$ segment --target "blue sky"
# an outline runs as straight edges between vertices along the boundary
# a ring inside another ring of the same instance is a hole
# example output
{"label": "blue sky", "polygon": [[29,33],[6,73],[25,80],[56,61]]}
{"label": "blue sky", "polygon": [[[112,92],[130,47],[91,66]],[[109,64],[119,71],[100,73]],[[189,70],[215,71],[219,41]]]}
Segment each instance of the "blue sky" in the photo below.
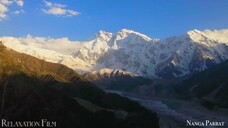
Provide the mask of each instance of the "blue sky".
{"label": "blue sky", "polygon": [[[72,40],[82,40],[91,38],[96,33],[100,30],[103,30],[111,32],[116,32],[123,28],[125,28],[137,31],[152,37],[161,38],[165,38],[170,36],[183,34],[187,31],[194,29],[204,30],[205,29],[223,29],[228,28],[228,0],[45,0],[47,1],[39,0],[16,0],[23,2],[23,4],[13,3],[1,3],[0,8],[0,36],[25,36],[28,34],[35,36],[40,36],[57,38],[62,37],[68,37]],[[1,5],[6,6],[7,11],[1,11]],[[6,14],[5,18],[1,18],[1,14]],[[6,2],[11,0],[0,0]]]}

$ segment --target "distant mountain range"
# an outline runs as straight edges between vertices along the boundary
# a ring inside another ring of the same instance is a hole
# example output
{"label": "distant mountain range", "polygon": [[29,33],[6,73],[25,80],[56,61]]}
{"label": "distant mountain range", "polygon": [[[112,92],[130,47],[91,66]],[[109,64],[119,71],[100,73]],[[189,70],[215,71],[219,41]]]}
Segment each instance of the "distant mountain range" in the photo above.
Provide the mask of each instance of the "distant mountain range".
{"label": "distant mountain range", "polygon": [[[88,41],[79,41],[72,43],[68,41],[67,43],[60,43],[67,40],[52,40],[48,38],[36,38],[29,36],[24,38],[6,37],[2,37],[0,38],[4,43],[4,45],[19,52],[28,54],[44,60],[50,62],[63,64],[73,69],[82,74],[94,71],[99,71],[103,69],[118,70],[126,71],[132,75],[150,78],[157,78],[170,79],[184,76],[189,74],[207,69],[228,59],[228,29],[220,30],[213,30],[215,31],[207,30],[203,31],[195,30],[190,31],[185,34],[180,36],[176,36],[160,40],[155,38],[151,38],[141,33],[125,29],[123,29],[116,33],[112,33],[101,31],[92,39]],[[49,45],[44,42],[53,42],[55,41],[59,43]]]}

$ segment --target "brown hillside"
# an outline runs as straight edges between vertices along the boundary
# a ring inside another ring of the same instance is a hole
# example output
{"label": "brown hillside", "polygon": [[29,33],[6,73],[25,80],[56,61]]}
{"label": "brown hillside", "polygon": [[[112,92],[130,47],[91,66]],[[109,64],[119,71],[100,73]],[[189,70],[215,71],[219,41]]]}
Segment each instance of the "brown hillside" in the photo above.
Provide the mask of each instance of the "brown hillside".
{"label": "brown hillside", "polygon": [[2,42],[0,42],[0,68],[0,74],[13,74],[21,72],[22,74],[22,72],[29,76],[43,77],[47,77],[48,75],[53,77],[57,80],[63,82],[68,82],[79,79],[82,80],[84,79],[77,73],[73,70],[63,65],[47,62],[44,61],[28,55],[21,53],[19,53],[4,46]]}

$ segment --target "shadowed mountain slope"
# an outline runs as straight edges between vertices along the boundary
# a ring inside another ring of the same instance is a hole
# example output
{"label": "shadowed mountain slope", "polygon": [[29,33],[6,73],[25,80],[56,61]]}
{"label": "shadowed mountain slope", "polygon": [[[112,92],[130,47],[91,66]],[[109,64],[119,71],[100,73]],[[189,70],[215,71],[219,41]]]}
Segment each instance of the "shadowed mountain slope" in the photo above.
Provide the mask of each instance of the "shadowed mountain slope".
{"label": "shadowed mountain slope", "polygon": [[208,105],[206,106],[211,106],[218,105],[224,107],[228,107],[228,81],[228,61],[226,61],[222,63],[217,65],[214,67],[204,71],[196,74],[192,76],[192,77],[188,79],[183,81],[183,82],[176,86],[176,89],[178,93],[186,98],[198,97],[199,98],[203,100]]}
{"label": "shadowed mountain slope", "polygon": [[128,99],[115,94],[108,94],[96,87],[72,70],[62,65],[46,62],[25,54],[22,54],[9,49],[0,43],[0,90],[1,118],[3,119],[19,121],[34,120],[48,119],[48,120],[57,122],[57,127],[62,128],[92,128],[96,127],[103,128],[158,128],[158,119],[155,113],[153,113],[140,106],[139,104]]}

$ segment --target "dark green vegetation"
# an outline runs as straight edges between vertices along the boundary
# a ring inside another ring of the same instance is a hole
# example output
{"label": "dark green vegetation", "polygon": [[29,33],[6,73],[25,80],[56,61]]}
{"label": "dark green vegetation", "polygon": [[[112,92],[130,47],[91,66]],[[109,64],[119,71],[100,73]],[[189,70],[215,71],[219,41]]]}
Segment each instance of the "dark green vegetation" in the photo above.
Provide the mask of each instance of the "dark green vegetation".
{"label": "dark green vegetation", "polygon": [[226,61],[202,72],[198,73],[194,75],[190,78],[186,80],[185,80],[176,86],[176,90],[178,94],[179,93],[181,97],[183,97],[187,99],[195,98],[196,97],[200,99],[203,106],[207,107],[212,110],[214,106],[218,106],[228,108],[228,61]]}
{"label": "dark green vegetation", "polygon": [[158,118],[155,113],[153,113],[141,106],[139,104],[128,99],[115,94],[108,94],[98,88],[70,69],[62,65],[50,63],[32,57],[25,54],[21,54],[7,48],[0,43],[0,94],[1,118],[9,120],[34,120],[47,119],[53,121],[57,121],[57,126],[60,128],[158,128]]}

